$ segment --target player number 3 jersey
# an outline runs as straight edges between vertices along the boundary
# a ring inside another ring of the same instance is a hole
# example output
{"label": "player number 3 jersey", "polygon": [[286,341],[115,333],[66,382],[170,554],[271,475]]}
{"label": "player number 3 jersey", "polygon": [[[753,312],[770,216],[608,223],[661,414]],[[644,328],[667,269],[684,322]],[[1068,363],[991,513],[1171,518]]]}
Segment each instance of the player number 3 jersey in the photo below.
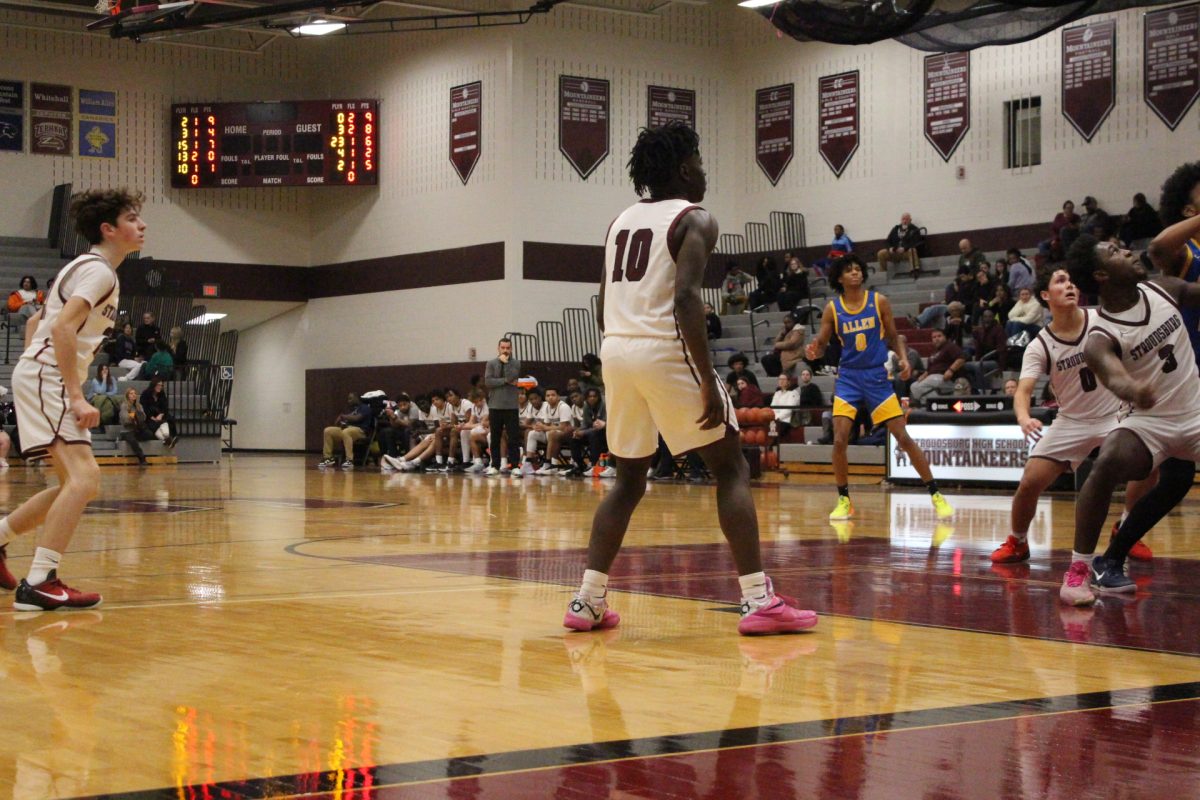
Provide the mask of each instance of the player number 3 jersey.
{"label": "player number 3 jersey", "polygon": [[86,379],[91,361],[115,322],[119,297],[119,283],[114,269],[99,255],[88,253],[78,257],[61,270],[45,305],[32,344],[22,357],[63,370],[71,366],[70,361],[55,353],[51,338],[51,327],[71,297],[80,297],[88,302],[91,308],[82,326],[77,332],[77,347],[73,358],[81,381]]}
{"label": "player number 3 jersey", "polygon": [[681,337],[675,320],[676,254],[671,245],[676,227],[686,214],[700,207],[682,199],[656,201],[644,200],[629,207],[610,226],[605,246],[604,307],[604,328],[606,336],[654,337],[675,339]]}

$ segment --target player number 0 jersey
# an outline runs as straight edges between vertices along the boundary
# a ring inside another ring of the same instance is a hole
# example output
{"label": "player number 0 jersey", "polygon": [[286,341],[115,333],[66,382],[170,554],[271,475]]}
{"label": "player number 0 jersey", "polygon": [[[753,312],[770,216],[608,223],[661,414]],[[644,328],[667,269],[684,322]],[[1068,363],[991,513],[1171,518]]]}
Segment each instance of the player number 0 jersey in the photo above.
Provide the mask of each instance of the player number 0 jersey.
{"label": "player number 0 jersey", "polygon": [[621,213],[611,225],[606,239],[604,270],[604,328],[606,336],[681,338],[675,319],[676,255],[671,246],[676,226],[688,212],[701,207],[681,199],[656,201],[645,200],[634,204]]}
{"label": "player number 0 jersey", "polygon": [[70,361],[62,359],[55,353],[51,338],[51,327],[71,297],[82,297],[92,307],[77,333],[77,345],[74,360],[81,381],[86,379],[91,362],[115,322],[119,298],[119,283],[114,269],[99,255],[87,252],[71,262],[59,272],[52,291],[46,301],[35,337],[22,357],[63,370],[71,367]]}
{"label": "player number 0 jersey", "polygon": [[1073,419],[1115,419],[1121,401],[1100,383],[1093,372],[1086,366],[1084,352],[1089,333],[1094,327],[1097,312],[1093,309],[1083,309],[1085,316],[1083,329],[1075,340],[1069,341],[1058,338],[1048,327],[1042,329],[1026,349],[1020,375],[1021,379],[1036,379],[1043,375],[1049,375],[1051,386],[1059,404],[1059,415]]}

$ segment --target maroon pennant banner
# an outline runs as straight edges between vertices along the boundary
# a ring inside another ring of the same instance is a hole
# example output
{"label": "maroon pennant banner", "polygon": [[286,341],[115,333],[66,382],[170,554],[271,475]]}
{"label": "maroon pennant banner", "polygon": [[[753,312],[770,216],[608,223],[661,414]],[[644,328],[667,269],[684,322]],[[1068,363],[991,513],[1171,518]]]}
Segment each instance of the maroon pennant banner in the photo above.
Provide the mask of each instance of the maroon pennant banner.
{"label": "maroon pennant banner", "polygon": [[1086,141],[1090,142],[1115,105],[1115,20],[1106,20],[1064,29],[1062,37],[1062,106],[1064,115]]}
{"label": "maroon pennant banner", "polygon": [[840,74],[820,77],[818,96],[819,151],[823,159],[839,178],[859,146],[860,73],[856,70]]}
{"label": "maroon pennant banner", "polygon": [[647,125],[652,128],[659,127],[673,120],[682,121],[694,131],[696,127],[696,93],[692,90],[650,85],[647,89]]}
{"label": "maroon pennant banner", "polygon": [[450,106],[449,153],[451,162],[462,183],[466,185],[481,155],[482,81],[478,81],[454,87],[450,91]]}
{"label": "maroon pennant banner", "polygon": [[68,156],[72,154],[73,104],[72,99],[73,89],[69,86],[32,83],[30,89],[31,152],[37,154]]}
{"label": "maroon pennant banner", "polygon": [[584,181],[609,153],[610,87],[609,80],[561,75],[559,79],[559,149]]}
{"label": "maroon pennant banner", "polygon": [[795,117],[794,84],[787,84],[757,90],[755,110],[756,144],[756,161],[773,186],[777,184],[794,155],[794,121]]}
{"label": "maroon pennant banner", "polygon": [[924,60],[924,115],[925,137],[944,160],[948,161],[963,139],[970,128],[970,52],[929,55]]}
{"label": "maroon pennant banner", "polygon": [[1200,3],[1145,13],[1144,18],[1144,100],[1171,130],[1175,130],[1200,94]]}

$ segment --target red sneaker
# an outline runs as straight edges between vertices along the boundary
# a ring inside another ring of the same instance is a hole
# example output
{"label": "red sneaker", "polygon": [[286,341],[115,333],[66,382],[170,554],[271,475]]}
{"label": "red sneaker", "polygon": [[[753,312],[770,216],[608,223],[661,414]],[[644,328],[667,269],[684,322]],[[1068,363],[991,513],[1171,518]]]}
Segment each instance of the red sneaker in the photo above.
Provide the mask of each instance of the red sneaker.
{"label": "red sneaker", "polygon": [[8,569],[6,565],[6,546],[0,546],[0,589],[10,591],[17,588],[17,580]]}
{"label": "red sneaker", "polygon": [[52,570],[45,581],[32,587],[23,578],[17,587],[13,608],[17,611],[47,611],[62,608],[89,608],[101,604],[101,596],[96,593],[85,593],[67,586],[57,578],[56,570]]}
{"label": "red sneaker", "polygon": [[[1140,540],[1133,545],[1127,556],[1133,560],[1145,561],[1153,560],[1152,552],[1148,546],[1144,543],[1144,540]],[[1120,523],[1119,521],[1113,525],[1110,537],[1110,542],[1115,538],[1119,530]]]}
{"label": "red sneaker", "polygon": [[990,558],[993,563],[1016,563],[1028,560],[1031,555],[1027,541],[1021,541],[1014,535],[1010,534],[1001,546],[992,552]]}

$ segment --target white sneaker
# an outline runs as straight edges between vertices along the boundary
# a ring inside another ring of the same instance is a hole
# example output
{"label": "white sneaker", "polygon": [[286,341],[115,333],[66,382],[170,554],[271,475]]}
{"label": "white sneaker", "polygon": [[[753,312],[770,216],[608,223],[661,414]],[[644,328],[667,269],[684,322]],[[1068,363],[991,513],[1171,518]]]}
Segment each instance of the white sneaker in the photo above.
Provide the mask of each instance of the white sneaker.
{"label": "white sneaker", "polygon": [[341,467],[344,470],[354,470],[354,462],[348,459],[342,462]]}
{"label": "white sneaker", "polygon": [[548,476],[557,474],[558,470],[553,467],[547,462],[540,467],[540,468],[533,472],[533,474],[541,476]]}
{"label": "white sneaker", "polygon": [[616,468],[609,466],[600,471],[599,476],[601,478],[615,478],[617,474]]}
{"label": "white sneaker", "polygon": [[392,472],[400,470],[403,468],[403,461],[389,455],[385,454],[381,456],[380,463],[381,472]]}
{"label": "white sneaker", "polygon": [[486,469],[483,469],[482,474],[489,477],[497,476],[502,474],[500,470],[489,465]]}
{"label": "white sneaker", "polygon": [[4,469],[8,469],[10,465],[5,458],[0,458],[0,470]]}
{"label": "white sneaker", "polygon": [[470,473],[476,473],[485,472],[486,469],[490,469],[490,467],[486,467],[481,461],[476,461],[469,467],[465,470]]}

